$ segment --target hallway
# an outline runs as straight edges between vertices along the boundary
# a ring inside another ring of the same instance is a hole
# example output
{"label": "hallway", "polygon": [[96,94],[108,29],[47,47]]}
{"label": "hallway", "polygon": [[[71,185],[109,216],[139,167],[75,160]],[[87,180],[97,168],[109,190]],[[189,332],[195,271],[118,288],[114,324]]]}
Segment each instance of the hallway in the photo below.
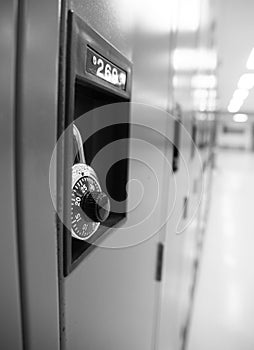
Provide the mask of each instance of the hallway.
{"label": "hallway", "polygon": [[254,174],[254,154],[237,151],[219,151],[216,160],[216,168],[214,172],[212,194],[212,199],[200,267],[192,318],[187,350],[254,350],[254,256],[253,251],[254,243],[253,220],[254,216],[253,209],[254,188],[253,184]]}

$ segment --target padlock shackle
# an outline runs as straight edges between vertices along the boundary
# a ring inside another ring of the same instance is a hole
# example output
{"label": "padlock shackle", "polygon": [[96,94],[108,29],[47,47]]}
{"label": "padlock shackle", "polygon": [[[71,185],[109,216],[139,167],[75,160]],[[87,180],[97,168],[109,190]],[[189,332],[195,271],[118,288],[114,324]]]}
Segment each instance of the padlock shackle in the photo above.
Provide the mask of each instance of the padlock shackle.
{"label": "padlock shackle", "polygon": [[84,153],[82,137],[79,131],[79,130],[73,122],[73,133],[74,139],[77,145],[77,148],[79,153],[80,163],[82,163],[86,164],[86,161]]}

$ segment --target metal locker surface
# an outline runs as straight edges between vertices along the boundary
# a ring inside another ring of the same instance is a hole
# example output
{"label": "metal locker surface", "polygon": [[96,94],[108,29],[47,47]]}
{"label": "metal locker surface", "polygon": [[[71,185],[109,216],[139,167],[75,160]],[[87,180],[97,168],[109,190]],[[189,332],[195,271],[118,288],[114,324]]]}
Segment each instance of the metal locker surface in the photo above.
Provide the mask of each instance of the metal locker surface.
{"label": "metal locker surface", "polygon": [[22,335],[21,310],[18,259],[16,210],[15,165],[15,89],[16,67],[16,47],[17,43],[16,39],[17,11],[17,1],[2,1],[0,5],[0,97],[1,112],[0,115],[0,155],[1,163],[0,182],[1,204],[0,216],[1,228],[0,260],[1,268],[0,306],[1,314],[0,343],[2,348],[9,350],[15,349],[22,350]]}
{"label": "metal locker surface", "polygon": [[59,308],[57,258],[57,242],[56,219],[49,188],[49,165],[56,139],[57,110],[59,30],[59,2],[50,0],[43,1],[25,0],[20,3],[19,51],[18,53],[19,71],[17,98],[16,140],[17,144],[17,183],[18,223],[20,242],[22,301],[23,305],[24,349],[59,349]]}

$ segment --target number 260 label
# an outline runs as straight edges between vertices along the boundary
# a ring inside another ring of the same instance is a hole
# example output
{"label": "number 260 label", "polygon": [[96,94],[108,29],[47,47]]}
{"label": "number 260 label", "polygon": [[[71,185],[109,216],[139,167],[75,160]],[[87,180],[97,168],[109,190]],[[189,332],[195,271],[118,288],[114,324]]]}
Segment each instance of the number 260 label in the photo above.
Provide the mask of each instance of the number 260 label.
{"label": "number 260 label", "polygon": [[106,81],[123,90],[125,90],[126,86],[126,72],[122,70],[101,56],[89,48],[87,48],[87,59],[86,70],[90,73]]}

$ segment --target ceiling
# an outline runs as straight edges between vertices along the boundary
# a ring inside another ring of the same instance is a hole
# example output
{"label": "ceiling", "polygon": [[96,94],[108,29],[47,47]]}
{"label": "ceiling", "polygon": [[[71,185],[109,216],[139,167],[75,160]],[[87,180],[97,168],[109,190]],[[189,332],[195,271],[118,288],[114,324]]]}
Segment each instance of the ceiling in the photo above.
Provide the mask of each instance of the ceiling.
{"label": "ceiling", "polygon": [[[219,63],[218,70],[218,109],[221,111],[227,111],[227,107],[235,89],[237,88],[237,84],[240,77],[243,73],[249,72],[246,68],[246,62],[252,49],[254,46],[254,0],[217,0],[217,36]],[[254,113],[254,89],[252,89],[249,95],[243,104],[239,112]]]}

